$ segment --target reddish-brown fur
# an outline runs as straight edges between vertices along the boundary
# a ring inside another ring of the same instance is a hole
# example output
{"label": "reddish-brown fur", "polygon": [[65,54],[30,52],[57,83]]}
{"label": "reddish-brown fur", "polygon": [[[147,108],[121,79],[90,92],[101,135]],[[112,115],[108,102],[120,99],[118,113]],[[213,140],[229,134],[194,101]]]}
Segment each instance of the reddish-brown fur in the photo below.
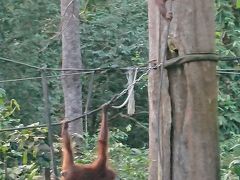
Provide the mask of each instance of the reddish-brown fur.
{"label": "reddish-brown fur", "polygon": [[92,163],[87,165],[79,165],[74,163],[73,158],[73,154],[71,146],[70,138],[68,132],[68,124],[64,123],[62,127],[63,156],[62,169],[62,176],[61,180],[114,180],[116,175],[115,174],[112,170],[107,167],[107,160],[108,138],[108,132],[107,115],[107,111],[106,106],[103,106],[102,113],[102,117],[101,124],[98,141],[97,159]]}

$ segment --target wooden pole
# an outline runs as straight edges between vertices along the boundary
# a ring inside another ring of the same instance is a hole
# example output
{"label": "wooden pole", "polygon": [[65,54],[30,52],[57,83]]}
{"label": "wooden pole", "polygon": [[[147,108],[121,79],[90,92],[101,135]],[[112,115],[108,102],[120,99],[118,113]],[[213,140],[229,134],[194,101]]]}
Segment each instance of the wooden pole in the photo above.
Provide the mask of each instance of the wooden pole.
{"label": "wooden pole", "polygon": [[[156,101],[160,90],[159,85],[160,80],[158,70],[152,70],[149,74],[148,86],[149,102],[149,156],[150,160],[149,173],[149,180],[219,180],[218,129],[216,116],[217,98],[217,87],[216,64],[210,56],[209,62],[204,55],[203,59],[192,60],[194,54],[201,58],[200,54],[210,54],[215,52],[214,5],[213,0],[178,0],[173,2],[173,18],[171,24],[171,29],[168,41],[176,48],[173,55],[186,56],[191,59],[178,60],[184,63],[177,66],[172,66],[167,68],[162,75],[163,79],[162,94],[160,104]],[[162,62],[162,58],[159,59],[159,52],[164,45],[161,38],[164,31],[164,22],[159,18],[159,10],[156,5],[156,0],[148,0],[149,32],[149,60],[152,66],[156,65],[156,62]],[[160,133],[160,139],[156,135]],[[158,153],[160,149],[160,160]],[[166,65],[170,64],[166,61]],[[158,147],[160,142],[160,148]]]}
{"label": "wooden pole", "polygon": [[[157,111],[158,113],[158,109],[157,104],[158,104],[157,99],[159,93],[158,89],[159,75],[158,71],[153,71],[153,70],[149,72],[148,82],[148,86],[149,108],[149,175],[148,180],[157,180],[158,178],[158,160],[159,162],[158,155],[159,148],[158,144],[159,142],[158,135],[158,129],[157,129],[159,121]],[[152,60],[157,60],[159,55],[159,40],[158,42],[159,36],[159,10],[156,5],[154,0],[148,0],[148,18],[149,40],[149,61],[152,62]],[[156,64],[151,64],[149,65],[153,66]]]}
{"label": "wooden pole", "polygon": [[43,91],[44,109],[44,118],[46,121],[48,129],[48,141],[50,149],[51,163],[51,165],[53,172],[54,179],[57,180],[57,169],[55,161],[54,152],[53,144],[52,131],[51,121],[50,112],[49,94],[48,89],[48,81],[46,76],[46,72],[43,68],[41,72],[42,78],[42,87]]}
{"label": "wooden pole", "polygon": [[[149,180],[170,180],[170,141],[171,115],[171,105],[170,98],[168,90],[169,86],[167,71],[161,68],[150,71],[148,79],[148,85],[149,107],[149,157],[150,161],[149,170]],[[160,50],[165,48],[166,39],[165,37],[168,30],[164,25],[168,24],[161,18],[160,20],[160,12],[155,0],[148,0],[149,38],[149,58],[150,66],[154,67],[157,64],[162,63],[165,57],[165,52],[160,54]]]}
{"label": "wooden pole", "polygon": [[[210,61],[199,61],[187,62],[179,66],[168,69],[170,84],[170,93],[172,105],[172,119],[171,158],[171,180],[219,180],[218,136],[217,115],[217,87],[216,62]],[[214,0],[178,0],[174,1],[174,15],[172,25],[171,40],[177,49],[180,56],[188,54],[215,53]]]}

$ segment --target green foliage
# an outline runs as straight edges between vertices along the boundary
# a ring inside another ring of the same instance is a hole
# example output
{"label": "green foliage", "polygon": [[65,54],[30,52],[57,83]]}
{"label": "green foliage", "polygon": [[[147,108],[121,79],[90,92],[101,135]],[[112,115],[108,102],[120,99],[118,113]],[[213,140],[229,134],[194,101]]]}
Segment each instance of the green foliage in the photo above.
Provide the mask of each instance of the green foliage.
{"label": "green foliage", "polygon": [[[220,75],[219,82],[218,110],[219,114],[218,118],[220,127],[220,136],[222,140],[221,145],[221,165],[222,179],[226,180],[235,179],[239,179],[240,175],[239,170],[240,172],[240,144],[239,146],[240,141],[239,137],[240,129],[240,87],[240,77],[237,75],[225,75]],[[216,18],[217,26],[216,38],[218,54],[222,55],[233,56],[240,56],[239,52],[240,46],[239,40],[240,28],[240,13],[238,9],[240,1],[230,1],[218,0],[216,3],[217,10],[217,14]],[[233,61],[231,62],[219,62],[218,68],[225,69],[239,69],[239,64]],[[236,2],[236,4],[232,3]]]}
{"label": "green foliage", "polygon": [[221,171],[222,175],[222,179],[227,180],[238,180],[240,176],[240,135],[238,135],[234,134],[232,138],[229,140],[225,141],[221,143],[221,155],[220,153],[222,167]]}
{"label": "green foliage", "polygon": [[[92,6],[90,3],[87,7],[92,11],[84,9],[81,12],[81,50],[83,59],[85,66],[89,68],[106,67],[119,67],[139,65],[145,64],[147,61],[148,54],[147,47],[147,10],[146,1],[142,0],[136,2],[125,0],[115,0],[104,5],[96,6],[94,5],[94,10],[91,10]],[[114,95],[126,87],[127,82],[126,75],[121,71],[111,72],[95,76],[92,103],[93,101],[93,109],[104,103]],[[117,116],[118,121],[111,121],[112,125],[126,132],[125,127],[129,124],[133,125],[133,130],[129,133],[129,137],[135,140],[127,141],[128,143],[136,147],[141,147],[147,143],[147,131],[142,131],[134,122],[120,116]],[[147,108],[147,90],[146,85],[147,81],[143,81],[142,83],[136,86],[135,96],[136,100],[137,112],[145,111]],[[147,114],[134,115],[134,118],[141,123],[146,123]],[[98,127],[98,123],[90,123],[92,132],[94,132]],[[84,84],[84,93],[88,93],[87,84]],[[125,97],[124,97],[116,104],[121,104]],[[114,115],[120,111],[113,111]],[[120,112],[126,112],[125,109]]]}
{"label": "green foliage", "polygon": [[[81,13],[81,51],[85,67],[87,68],[104,67],[112,66],[112,67],[140,65],[147,62],[147,10],[146,1],[142,0],[137,2],[125,0],[123,1],[118,0],[109,2],[104,0],[81,0]],[[57,36],[53,38],[59,32],[60,8],[59,1],[53,1],[41,0],[33,1],[7,0],[5,1],[0,1],[0,56],[7,57],[38,66],[44,63],[51,67],[59,67],[60,63],[60,55],[61,45]],[[43,108],[41,82],[38,80],[34,81],[27,81],[4,83],[4,87],[7,91],[10,97],[14,97],[21,104],[22,110],[18,112],[22,123],[26,125],[36,122],[44,123],[46,121],[42,118]],[[126,87],[126,76],[122,71],[111,72],[95,75],[92,104],[90,109],[93,109],[104,103],[114,95]],[[4,62],[4,66],[0,66],[0,79],[9,79],[36,76],[40,76],[39,71],[26,67]],[[52,106],[51,113],[54,120],[58,120],[58,118],[63,116],[63,99],[60,79],[50,79],[50,99]],[[118,116],[119,121],[112,121],[113,125],[118,127],[123,130],[125,126],[130,122],[133,128],[129,137],[134,137],[139,136],[133,141],[128,141],[131,145],[140,147],[147,143],[147,131],[139,131],[139,127],[135,126],[136,123],[127,121],[121,121],[125,118]],[[146,81],[136,86],[136,92],[137,112],[146,111],[147,103]],[[83,95],[85,104],[88,91],[88,83],[89,77],[85,76],[83,78]],[[94,115],[89,121],[89,132],[94,133],[98,127]],[[146,124],[147,113],[133,117],[138,121]],[[121,98],[118,103],[120,104],[125,98]],[[59,75],[57,72],[50,75]],[[119,111],[113,111],[115,115]]]}
{"label": "green foliage", "polygon": [[138,63],[145,63],[146,59],[143,58],[147,56],[147,36],[146,32],[147,26],[147,21],[146,2],[141,0],[137,3],[130,2],[126,0],[122,1],[121,0],[113,1],[105,7],[97,9],[95,12],[90,12],[81,14],[82,19],[81,34],[82,48],[84,64],[85,64],[91,67],[114,66],[124,66],[135,65]]}
{"label": "green foliage", "polygon": [[111,133],[112,139],[112,143],[110,149],[110,153],[113,161],[113,165],[119,175],[121,179],[127,180],[132,179],[147,179],[148,175],[148,150],[147,152],[145,148],[131,148],[123,144],[124,140],[127,140],[128,136],[127,134],[117,129],[116,129]]}
{"label": "green foliage", "polygon": [[[30,64],[40,66],[44,63],[48,65],[57,67],[60,61],[60,41],[50,40],[57,32],[59,24],[59,1],[55,0],[50,2],[47,0],[29,0],[25,1],[19,0],[5,0],[0,2],[0,56],[18,60]],[[41,82],[37,81],[24,81],[20,82],[5,83],[4,86],[10,96],[18,100],[23,107],[23,111],[20,111],[20,115],[26,119],[24,123],[29,124],[36,121],[41,121],[41,109],[38,108],[42,106],[41,95]],[[40,76],[39,71],[31,68],[4,62],[1,61],[0,71],[1,79],[10,79],[36,76]]]}
{"label": "green foliage", "polygon": [[232,4],[232,1],[218,0],[216,3],[217,10],[216,19],[217,25],[216,34],[218,34],[221,36],[217,36],[217,45],[218,53],[223,55],[227,55],[240,56],[238,49],[240,48],[240,35],[239,37],[240,30],[240,26],[239,22],[240,12],[234,8],[237,4]]}
{"label": "green foliage", "polygon": [[236,100],[235,100],[229,95],[220,93],[218,100],[219,104],[219,109],[218,107],[219,114],[218,118],[221,131],[222,138],[225,137],[225,138],[230,136],[229,135],[233,132],[238,133],[240,132],[239,126],[240,124],[240,118],[239,105]]}
{"label": "green foliage", "polygon": [[[27,179],[31,180],[40,175],[43,168],[49,167],[50,162],[50,152],[47,140],[47,132],[46,128],[38,128],[34,129],[15,130],[8,132],[1,132],[0,147],[0,179],[4,179],[6,175],[9,180],[18,178],[21,179]],[[147,168],[148,164],[147,159],[147,152],[145,148],[137,149],[139,148],[131,148],[122,142],[126,142],[128,138],[128,134],[118,129],[114,128],[111,132],[110,145],[109,149],[113,168],[118,170],[117,172],[121,179],[147,179]],[[5,90],[0,89],[0,111],[0,128],[2,129],[6,128],[21,127],[24,125],[20,124],[20,120],[15,118],[15,112],[20,109],[16,100],[7,101]],[[85,140],[89,143],[81,148],[81,152],[80,156],[76,156],[76,161],[84,164],[92,162],[96,157],[96,149],[97,135],[93,136],[86,136]],[[54,150],[58,160],[58,167],[60,167],[60,159],[61,145],[58,136],[55,136]],[[129,125],[126,128],[128,132],[132,131]],[[29,125],[31,126],[35,126],[39,124],[37,123]]]}
{"label": "green foliage", "polygon": [[[221,133],[221,138],[230,138],[232,133],[240,133],[240,95],[240,79],[239,75],[234,75],[224,74],[219,76],[219,95],[218,99],[219,107],[218,105],[219,115],[219,122]],[[239,52],[240,46],[240,20],[239,22],[240,15],[240,11],[236,8],[239,2],[233,1],[229,1],[219,0],[216,2],[217,12],[216,17],[217,27],[216,34],[217,50],[220,55],[226,56],[240,56]],[[223,69],[233,69],[238,70],[240,65],[236,62],[232,61],[230,62],[219,62],[218,68]]]}
{"label": "green foliage", "polygon": [[[39,171],[43,167],[47,167],[49,163],[49,149],[46,143],[47,132],[46,129],[39,129],[29,130],[28,129],[20,131],[16,130],[11,132],[1,132],[0,145],[0,179],[4,179],[7,174],[7,180],[15,179],[18,177],[22,177],[19,179],[32,179]],[[14,116],[15,111],[19,110],[19,106],[17,102],[13,99],[8,102],[6,98],[4,90],[0,89],[0,127],[1,129],[13,127],[21,127],[24,125],[20,124],[20,119],[15,119]],[[36,126],[37,124],[31,124]]]}
{"label": "green foliage", "polygon": [[[148,55],[147,28],[147,12],[146,1],[142,0],[137,1],[119,0],[108,1],[104,0],[81,0],[81,44],[83,61],[86,68],[127,66],[142,65],[147,62]],[[30,0],[26,1],[16,0],[5,0],[0,2],[0,56],[11,58],[35,65],[40,66],[44,63],[51,67],[59,67],[61,59],[61,44],[57,35],[59,30],[60,14],[60,7],[59,0]],[[110,121],[110,126],[118,128],[112,130],[110,153],[111,153],[113,168],[118,169],[121,179],[147,179],[147,152],[145,148],[141,149],[135,147],[144,147],[148,144],[147,131],[143,131],[139,123],[146,126],[148,117],[146,113],[147,105],[146,81],[142,81],[135,89],[137,114],[132,117],[123,116],[127,109],[112,111],[113,117]],[[49,167],[49,158],[46,129],[36,129],[1,133],[0,156],[0,180],[4,169],[4,164],[7,164],[11,177],[16,179],[17,175],[24,179],[30,179],[40,172],[42,167]],[[221,142],[222,177],[227,179],[239,177],[239,156],[238,151],[239,147],[240,119],[240,75],[219,75],[219,90],[218,105]],[[0,84],[8,93],[12,100],[7,100],[5,91],[0,88],[0,128],[17,127],[43,121],[42,117],[43,107],[40,81],[24,81]],[[216,0],[216,35],[217,53],[223,56],[240,56],[240,1]],[[124,73],[120,71],[108,72],[95,76],[91,109],[96,108],[124,88],[127,82]],[[1,62],[0,71],[0,80],[35,76],[40,76],[39,71],[19,65]],[[52,105],[51,114],[55,120],[63,115],[63,101],[60,80],[51,79],[49,84],[50,90],[50,100]],[[83,154],[78,159],[85,163],[92,162],[96,137],[92,138],[98,127],[97,117],[94,115],[88,119],[90,136],[86,137],[89,143],[83,150]],[[235,62],[218,62],[218,68],[225,69],[239,69],[239,65]],[[84,103],[88,88],[89,77],[83,76]],[[60,144],[56,142],[54,146],[59,157]],[[21,111],[19,111],[19,104],[21,104]],[[125,99],[120,99],[119,104]],[[50,75],[58,75],[57,72]],[[46,149],[40,152],[41,148]]]}
{"label": "green foliage", "polygon": [[240,9],[240,0],[236,0],[236,8],[239,9]]}
{"label": "green foliage", "polygon": [[[111,130],[110,134],[111,134],[110,138],[109,149],[110,165],[112,165],[113,169],[116,169],[116,171],[119,177],[124,180],[135,179],[147,179],[148,173],[148,157],[146,148],[131,148],[127,145],[122,143],[125,142],[128,138],[128,134],[118,129],[115,128]],[[90,143],[87,145],[81,150],[82,152],[80,156],[76,156],[76,162],[85,164],[87,163],[91,163],[96,157],[96,149],[95,147],[97,139],[97,135],[92,137],[87,137],[87,139],[86,140]]]}

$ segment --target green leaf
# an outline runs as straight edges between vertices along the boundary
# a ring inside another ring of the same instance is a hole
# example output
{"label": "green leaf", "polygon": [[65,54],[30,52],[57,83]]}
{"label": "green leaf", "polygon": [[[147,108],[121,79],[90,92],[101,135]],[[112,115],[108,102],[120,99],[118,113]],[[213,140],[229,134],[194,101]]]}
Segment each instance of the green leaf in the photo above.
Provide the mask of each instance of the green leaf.
{"label": "green leaf", "polygon": [[231,162],[230,165],[229,165],[233,172],[239,176],[240,176],[240,160],[235,160]]}
{"label": "green leaf", "polygon": [[26,149],[23,154],[23,156],[22,160],[24,165],[27,165],[28,159],[28,153]]}
{"label": "green leaf", "polygon": [[33,156],[33,157],[37,158],[37,155],[39,151],[39,147],[38,146],[34,146],[33,149],[33,154],[32,152]]}
{"label": "green leaf", "polygon": [[131,124],[129,124],[126,128],[127,132],[130,132],[132,128]]}
{"label": "green leaf", "polygon": [[15,109],[20,110],[20,106],[15,99],[11,99],[10,103],[12,108],[15,110]]}
{"label": "green leaf", "polygon": [[240,7],[240,0],[237,0],[236,3],[236,8],[239,9]]}
{"label": "green leaf", "polygon": [[35,170],[34,168],[28,176],[28,179],[30,180],[34,179],[32,178],[37,175],[37,173],[38,169],[36,168]]}
{"label": "green leaf", "polygon": [[4,89],[0,88],[0,98],[2,98],[6,96],[6,93]]}

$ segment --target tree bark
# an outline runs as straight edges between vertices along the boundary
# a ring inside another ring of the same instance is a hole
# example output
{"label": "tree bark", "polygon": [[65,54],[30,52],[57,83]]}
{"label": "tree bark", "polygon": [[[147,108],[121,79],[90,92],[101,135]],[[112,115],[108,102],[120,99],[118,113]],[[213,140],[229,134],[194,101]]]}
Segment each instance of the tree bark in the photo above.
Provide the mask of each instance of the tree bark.
{"label": "tree bark", "polygon": [[[157,180],[158,174],[158,148],[157,125],[158,121],[157,116],[157,103],[156,98],[158,93],[157,90],[157,82],[159,77],[159,73],[156,71],[150,71],[148,79],[148,85],[149,107],[149,176],[148,180]],[[159,23],[158,14],[159,14],[158,9],[155,4],[154,0],[148,0],[148,16],[149,38],[149,62],[156,60],[157,60],[158,56],[159,46],[159,41],[158,43],[159,36],[158,29]]]}
{"label": "tree bark", "polygon": [[[148,85],[149,107],[149,157],[150,161],[149,170],[149,180],[165,179],[168,180],[170,179],[170,150],[171,110],[171,105],[169,93],[168,91],[169,87],[169,82],[167,74],[167,70],[163,70],[162,87],[160,90],[160,83],[161,75],[159,69],[155,69],[150,71],[148,79]],[[162,18],[160,19],[159,13],[159,9],[156,5],[155,0],[149,0],[148,3],[149,34],[149,58],[150,66],[154,66],[158,63],[162,62],[164,59],[159,59],[160,55],[159,54],[162,47],[162,43],[160,44],[163,40],[158,36],[165,30],[160,31],[161,27],[163,27],[164,22]],[[160,92],[162,97],[159,99]],[[158,101],[161,99],[161,102]]]}
{"label": "tree bark", "polygon": [[[61,0],[61,4],[62,28],[62,69],[73,68],[82,68],[82,62],[80,50],[80,34],[79,21],[80,23],[79,17],[80,7],[79,0]],[[64,95],[65,113],[65,117],[70,120],[79,117],[82,113],[82,88],[80,75],[75,75],[62,76],[62,83]],[[69,123],[69,133],[73,135],[73,134],[78,133],[76,134],[83,135],[83,130],[82,119]],[[73,71],[65,72],[62,73],[65,74],[77,73]]]}
{"label": "tree bark", "polygon": [[[169,69],[170,89],[170,97],[171,95],[173,121],[172,128],[172,165],[171,180],[216,180],[220,179],[219,174],[218,140],[216,112],[217,102],[217,87],[216,62],[210,61],[200,61],[186,63],[177,67]],[[172,23],[173,29],[171,36],[180,55],[199,53],[215,53],[214,5],[213,0],[179,0],[174,2],[174,18]]]}
{"label": "tree bark", "polygon": [[[216,62],[203,60],[205,61],[200,61],[190,62],[164,70],[163,84],[162,89],[158,89],[160,80],[159,71],[155,70],[150,71],[148,84],[149,96],[149,156],[150,160],[149,173],[149,180],[215,180],[219,180],[218,138],[216,113],[217,101],[217,91]],[[179,55],[206,53],[215,53],[215,40],[213,0],[179,0],[173,2],[173,19],[171,23],[171,32],[169,41],[178,51]],[[159,20],[159,10],[156,5],[154,0],[148,0],[149,32],[149,62],[155,60],[159,63],[163,60],[159,58],[159,52],[163,45],[159,38],[163,33],[159,27],[164,26],[163,20]],[[158,162],[158,142],[160,142],[160,162]],[[162,91],[161,103],[157,101],[159,95],[159,91]],[[158,137],[158,124],[160,124],[160,140]]]}

